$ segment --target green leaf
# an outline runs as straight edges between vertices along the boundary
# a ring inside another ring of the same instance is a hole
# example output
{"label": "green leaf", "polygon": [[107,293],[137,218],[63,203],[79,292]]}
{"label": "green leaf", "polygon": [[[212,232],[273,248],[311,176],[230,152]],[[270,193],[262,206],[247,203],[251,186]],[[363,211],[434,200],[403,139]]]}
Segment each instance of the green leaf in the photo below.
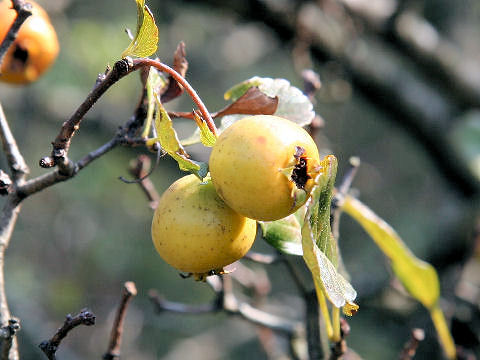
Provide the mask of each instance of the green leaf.
{"label": "green leaf", "polygon": [[197,176],[201,181],[208,174],[208,166],[206,163],[198,162],[191,160],[189,156],[180,143],[172,122],[167,112],[161,103],[158,94],[155,93],[156,109],[155,127],[157,134],[157,138],[149,139],[146,144],[149,147],[158,142],[159,142],[162,148],[172,157],[176,160],[181,170],[191,172]]}
{"label": "green leaf", "polygon": [[437,303],[440,293],[440,287],[437,274],[433,266],[417,258],[404,243],[394,229],[389,226],[385,221],[380,218],[370,209],[358,200],[350,196],[346,196],[343,206],[343,210],[358,222],[370,236],[385,255],[390,259],[392,269],[405,288],[412,296],[429,309],[432,309]]}
{"label": "green leaf", "polygon": [[404,243],[394,229],[389,226],[385,221],[380,218],[370,209],[358,200],[350,196],[346,196],[342,209],[359,223],[370,236],[386,256],[390,259],[392,268],[395,274],[409,293],[413,297],[425,306],[429,311],[441,344],[448,359],[456,359],[456,350],[454,341],[451,335],[443,313],[439,305],[440,287],[438,276],[434,268],[428,263],[417,258]]}
{"label": "green leaf", "polygon": [[137,8],[137,24],[136,35],[129,45],[122,54],[121,57],[124,58],[128,56],[135,57],[147,57],[153,55],[157,49],[158,39],[158,30],[153,15],[147,5],[145,5],[145,0],[136,0]]}
{"label": "green leaf", "polygon": [[199,130],[200,140],[203,145],[207,147],[212,147],[216,144],[217,137],[210,129],[207,124],[205,120],[199,116],[195,111],[194,114],[194,119],[197,124]]}
{"label": "green leaf", "polygon": [[333,154],[325,157],[321,164],[323,170],[315,180],[315,184],[310,197],[306,204],[306,215],[304,223],[301,230],[302,237],[303,257],[311,273],[316,286],[317,291],[321,291],[335,307],[339,308],[347,305],[348,306],[357,307],[353,302],[357,296],[356,292],[351,285],[337,270],[336,264],[338,255],[335,240],[331,234],[330,223],[330,207],[334,189],[334,184],[337,167],[337,161]]}
{"label": "green leaf", "polygon": [[142,136],[144,137],[148,137],[150,130],[156,105],[155,94],[157,90],[162,88],[167,85],[167,81],[163,75],[156,69],[150,66],[148,77],[146,82],[147,98],[148,101],[147,112],[144,129]]}
{"label": "green leaf", "polygon": [[249,88],[256,86],[258,87],[260,86],[262,82],[261,78],[257,77],[252,78],[244,81],[234,86],[225,92],[224,97],[225,100],[230,100],[231,102],[235,102],[239,98],[245,94]]}
{"label": "green leaf", "polygon": [[302,256],[303,254],[301,239],[301,229],[304,220],[306,208],[302,206],[297,212],[277,221],[271,221],[267,222],[263,221],[259,221],[263,234],[263,238],[272,246],[281,252],[292,255]]}
{"label": "green leaf", "polygon": [[[240,97],[250,88],[254,86],[258,87],[262,92],[271,97],[278,97],[278,107],[274,115],[286,118],[294,122],[303,127],[311,123],[315,116],[313,109],[313,105],[308,97],[304,95],[302,91],[291,85],[289,81],[279,78],[275,79],[269,78],[254,77],[237,84],[225,93],[224,98],[228,100],[234,101]],[[223,118],[242,118],[245,115],[230,115]],[[233,120],[226,120],[231,123]]]}

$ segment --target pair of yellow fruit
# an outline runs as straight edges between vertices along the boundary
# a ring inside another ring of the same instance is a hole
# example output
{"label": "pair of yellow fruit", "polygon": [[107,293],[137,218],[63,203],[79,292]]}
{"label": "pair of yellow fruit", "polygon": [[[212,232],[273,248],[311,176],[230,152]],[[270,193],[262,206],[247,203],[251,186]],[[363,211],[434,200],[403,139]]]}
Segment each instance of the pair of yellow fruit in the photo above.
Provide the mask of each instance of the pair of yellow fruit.
{"label": "pair of yellow fruit", "polygon": [[305,130],[289,120],[274,116],[260,115],[243,118],[227,128],[219,137],[212,151],[209,163],[211,180],[202,182],[193,175],[186,176],[173,183],[162,196],[153,218],[152,227],[152,237],[156,250],[165,261],[180,271],[191,273],[202,279],[209,274],[221,273],[224,266],[230,264],[244,256],[252,246],[256,233],[256,220],[265,221],[278,220],[296,211],[306,201],[307,196],[313,185],[313,176],[319,169],[319,155],[315,142]]}

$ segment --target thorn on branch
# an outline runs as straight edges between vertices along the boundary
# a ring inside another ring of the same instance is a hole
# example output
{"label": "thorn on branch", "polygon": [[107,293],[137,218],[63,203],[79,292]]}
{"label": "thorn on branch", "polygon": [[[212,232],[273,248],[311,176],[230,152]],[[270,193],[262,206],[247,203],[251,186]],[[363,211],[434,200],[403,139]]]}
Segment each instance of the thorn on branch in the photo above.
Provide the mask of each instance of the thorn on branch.
{"label": "thorn on branch", "polygon": [[57,330],[53,337],[49,340],[43,341],[39,346],[49,360],[55,360],[56,358],[55,354],[61,342],[68,334],[71,330],[80,325],[91,326],[95,324],[95,315],[91,311],[87,309],[83,309],[80,313],[73,317],[69,314],[67,315],[64,323],[62,327]]}
{"label": "thorn on branch", "polygon": [[103,359],[108,360],[112,360],[116,358],[120,357],[120,349],[122,340],[123,330],[123,326],[127,308],[129,304],[133,297],[137,295],[137,290],[134,282],[129,281],[124,283],[124,286],[122,290],[121,299],[112,329],[110,340],[107,352],[103,355]]}
{"label": "thorn on branch", "polygon": [[9,191],[10,188],[12,184],[12,180],[11,180],[9,175],[2,170],[0,170],[0,195],[8,195]]}

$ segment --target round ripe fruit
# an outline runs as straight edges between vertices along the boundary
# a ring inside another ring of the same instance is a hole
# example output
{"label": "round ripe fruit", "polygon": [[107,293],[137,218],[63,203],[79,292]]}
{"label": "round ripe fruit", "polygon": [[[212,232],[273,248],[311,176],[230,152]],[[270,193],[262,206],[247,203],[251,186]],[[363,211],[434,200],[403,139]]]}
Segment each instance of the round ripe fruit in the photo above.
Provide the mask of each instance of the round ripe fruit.
{"label": "round ripe fruit", "polygon": [[244,256],[252,246],[256,233],[256,222],[240,215],[227,206],[218,196],[211,181],[203,184],[195,175],[189,175],[179,179],[170,186],[161,197],[152,222],[152,237],[156,250],[165,261],[175,268],[181,271],[191,273],[198,279],[203,279],[208,275],[222,273],[223,267],[232,263]]}
{"label": "round ripe fruit", "polygon": [[[52,65],[58,54],[59,50],[59,46],[57,36],[46,12],[37,4],[30,0],[28,2],[32,4],[32,15],[27,18],[20,28],[16,39],[5,55],[1,68],[0,81],[17,84],[26,84],[34,81]],[[4,39],[16,17],[16,13],[10,0],[0,0],[0,42]]]}
{"label": "round ripe fruit", "polygon": [[305,130],[293,122],[276,116],[260,115],[243,118],[229,127],[219,136],[211,154],[209,164],[211,177],[218,194],[232,209],[245,216],[253,219],[265,221],[278,220],[294,212],[305,202],[313,184],[314,173],[318,172],[319,158],[318,150],[314,141]]}

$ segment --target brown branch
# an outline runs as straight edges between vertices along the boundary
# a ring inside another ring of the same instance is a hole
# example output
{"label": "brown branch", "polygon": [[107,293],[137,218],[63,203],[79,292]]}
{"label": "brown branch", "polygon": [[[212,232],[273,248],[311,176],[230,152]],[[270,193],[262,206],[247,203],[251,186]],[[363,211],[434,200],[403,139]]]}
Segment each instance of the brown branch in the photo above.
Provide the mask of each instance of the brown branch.
{"label": "brown branch", "polygon": [[5,155],[14,179],[15,180],[19,181],[23,180],[25,176],[29,173],[29,169],[23,157],[20,152],[15,139],[11,131],[1,104],[0,102],[0,135]]}
{"label": "brown branch", "polygon": [[12,181],[10,178],[10,176],[2,170],[0,168],[0,195],[8,195],[11,189]]}
{"label": "brown branch", "polygon": [[344,318],[340,318],[341,333],[341,337],[340,341],[336,342],[337,343],[332,344],[332,349],[330,357],[330,360],[333,360],[342,359],[345,354],[347,353],[348,349],[345,338],[350,334],[350,327],[347,322]]}
{"label": "brown branch", "polygon": [[112,329],[110,340],[107,352],[103,355],[103,359],[107,360],[111,360],[116,358],[120,356],[120,349],[122,340],[123,330],[123,326],[127,308],[129,304],[133,297],[137,295],[137,290],[134,282],[125,282],[124,286],[122,290],[121,299]]}
{"label": "brown branch", "polygon": [[[20,199],[15,190],[20,185],[24,182],[25,178],[29,171],[28,167],[16,143],[16,141],[11,131],[0,103],[0,136],[2,143],[4,152],[13,177],[13,182],[8,188],[10,192],[0,214],[0,326],[7,326],[12,317],[8,305],[5,287],[4,264],[5,252],[10,242],[14,227],[20,211]],[[19,358],[16,339],[2,339],[3,353],[10,360],[15,360]]]}
{"label": "brown branch", "polygon": [[405,345],[399,357],[400,360],[412,360],[415,355],[420,342],[424,340],[425,336],[424,330],[422,329],[416,328],[411,331],[411,336],[407,343]]}
{"label": "brown branch", "polygon": [[79,106],[72,116],[68,120],[64,122],[59,133],[53,142],[53,149],[50,157],[44,158],[40,161],[40,165],[44,167],[51,167],[59,164],[61,159],[63,159],[67,166],[69,162],[67,157],[72,137],[79,128],[81,122],[84,116],[93,106],[100,97],[113,85],[122,78],[138,68],[129,63],[127,59],[123,59],[116,62],[111,71],[101,80],[97,84],[87,96],[83,103]]}
{"label": "brown branch", "polygon": [[17,13],[17,16],[11,26],[5,37],[0,45],[0,68],[3,61],[3,59],[9,48],[13,43],[17,37],[18,32],[21,26],[25,21],[28,17],[32,15],[32,5],[24,0],[12,0],[13,8]]}
{"label": "brown branch", "polygon": [[83,309],[80,313],[73,317],[69,313],[66,317],[66,319],[62,327],[61,326],[50,340],[43,341],[39,346],[49,360],[55,360],[56,356],[55,354],[61,342],[68,334],[72,330],[76,327],[80,325],[91,326],[95,324],[95,315],[87,309]]}
{"label": "brown branch", "polygon": [[0,336],[3,340],[3,343],[1,353],[1,360],[10,360],[10,350],[11,350],[16,332],[20,330],[20,324],[18,319],[13,318],[8,321],[8,325],[5,326],[0,329]]}

